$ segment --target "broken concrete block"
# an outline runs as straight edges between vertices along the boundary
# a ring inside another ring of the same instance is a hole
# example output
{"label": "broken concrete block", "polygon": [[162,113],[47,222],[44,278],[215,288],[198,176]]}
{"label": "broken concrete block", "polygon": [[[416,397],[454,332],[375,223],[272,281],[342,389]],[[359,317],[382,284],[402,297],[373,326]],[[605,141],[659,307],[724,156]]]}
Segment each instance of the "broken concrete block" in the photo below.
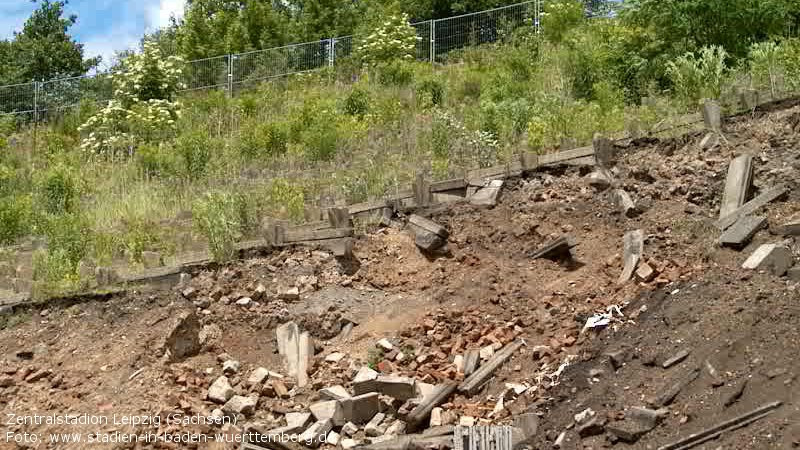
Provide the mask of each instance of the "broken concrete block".
{"label": "broken concrete block", "polygon": [[611,187],[614,182],[614,177],[613,173],[609,170],[603,167],[598,167],[595,171],[589,174],[585,177],[587,181],[590,186],[600,191],[606,190]]}
{"label": "broken concrete block", "polygon": [[330,431],[327,436],[326,441],[327,444],[335,447],[339,444],[341,436],[337,433],[334,431]]}
{"label": "broken concrete block", "polygon": [[357,433],[359,429],[358,426],[351,422],[347,422],[342,428],[341,431],[343,435],[348,436],[353,436]]}
{"label": "broken concrete block", "polygon": [[636,216],[639,212],[636,207],[636,205],[630,195],[625,191],[621,189],[614,190],[614,201],[618,207],[625,217],[632,218]]}
{"label": "broken concrete block", "polygon": [[630,444],[638,442],[640,438],[652,430],[653,428],[636,421],[625,419],[627,420],[618,421],[611,424],[606,427],[607,431],[618,438],[621,441]]}
{"label": "broken concrete block", "polygon": [[480,360],[480,353],[478,349],[469,349],[465,352],[464,361],[464,369],[463,369],[465,377],[470,376],[478,367]]}
{"label": "broken concrete block", "polygon": [[286,433],[291,434],[298,433],[303,430],[308,426],[312,419],[312,413],[288,412],[285,417],[287,424],[286,428],[294,430]]}
{"label": "broken concrete block", "polygon": [[730,163],[727,175],[720,212],[720,219],[727,217],[741,207],[747,200],[751,190],[754,170],[753,159],[751,155],[744,154],[737,157]]}
{"label": "broken concrete block", "polygon": [[323,400],[341,400],[352,397],[349,393],[344,387],[339,385],[324,388],[319,391],[320,398]]}
{"label": "broken concrete block", "polygon": [[669,411],[665,409],[657,410],[641,407],[631,407],[626,413],[626,418],[639,422],[646,426],[653,428],[656,426],[665,418]]}
{"label": "broken concrete block", "polygon": [[360,443],[360,442],[353,439],[345,439],[341,440],[341,445],[343,449],[344,450],[349,450],[354,448],[361,444]]}
{"label": "broken concrete block", "polygon": [[406,429],[406,423],[399,419],[396,420],[386,429],[385,434],[391,436],[395,436],[400,435],[405,433]]}
{"label": "broken concrete block", "polygon": [[436,407],[431,410],[430,422],[429,425],[431,427],[443,426],[443,409],[440,407]]}
{"label": "broken concrete block", "polygon": [[475,426],[476,420],[474,417],[468,416],[461,416],[459,419],[459,426],[466,427],[471,427]]}
{"label": "broken concrete block", "polygon": [[487,345],[480,349],[479,353],[481,361],[482,360],[487,360],[493,356],[494,354],[494,349],[493,345]]}
{"label": "broken concrete block", "polygon": [[543,258],[554,259],[569,256],[571,256],[571,249],[577,245],[577,242],[573,236],[569,235],[565,235],[555,240],[548,242],[530,256],[533,259]]}
{"label": "broken concrete block", "polygon": [[259,399],[259,396],[246,396],[234,395],[225,404],[222,409],[225,412],[231,414],[243,414],[247,416],[251,415],[254,412]]}
{"label": "broken concrete block", "polygon": [[741,267],[745,269],[760,270],[767,271],[776,276],[783,276],[794,264],[792,252],[788,247],[777,244],[764,244],[757,249],[745,262]]}
{"label": "broken concrete block", "polygon": [[470,204],[475,206],[492,207],[496,206],[504,183],[503,180],[493,180],[487,187],[480,189],[471,196],[470,197]]}
{"label": "broken concrete block", "polygon": [[324,401],[315,403],[310,406],[309,409],[316,420],[319,421],[330,420],[334,426],[340,426],[346,423],[343,407],[339,401],[333,400],[331,401]]}
{"label": "broken concrete block", "polygon": [[363,366],[356,374],[353,380],[353,384],[356,384],[377,379],[379,375],[378,372],[372,369],[367,366]]}
{"label": "broken concrete block", "polygon": [[326,362],[338,363],[339,362],[346,356],[344,353],[340,352],[335,352],[326,356],[325,359]]}
{"label": "broken concrete block", "polygon": [[416,236],[416,245],[426,251],[434,251],[442,247],[446,244],[449,237],[449,233],[445,228],[430,220],[417,215],[412,215],[409,219],[409,223]]}
{"label": "broken concrete block", "polygon": [[787,274],[787,278],[792,281],[799,282],[800,282],[800,266],[796,266],[788,270]]}
{"label": "broken concrete block", "polygon": [[348,398],[340,401],[344,414],[346,420],[355,424],[363,424],[370,420],[376,414],[380,412],[381,404],[379,393],[374,392],[369,393]]}
{"label": "broken concrete block", "polygon": [[627,283],[633,275],[643,255],[644,235],[643,230],[628,231],[624,236],[624,254],[623,258],[624,262],[624,269],[618,281],[619,284]]}
{"label": "broken concrete block", "polygon": [[666,370],[674,365],[679,363],[688,357],[691,352],[687,349],[682,349],[677,353],[663,362],[662,367]]}
{"label": "broken concrete block", "polygon": [[581,438],[585,438],[599,435],[604,433],[605,429],[605,419],[598,416],[593,417],[577,428],[578,433]]}
{"label": "broken concrete block", "polygon": [[522,441],[528,441],[534,437],[535,437],[538,431],[539,421],[539,416],[533,413],[525,413],[514,418],[514,426],[522,431]]}
{"label": "broken concrete block", "polygon": [[736,223],[725,231],[720,237],[720,245],[736,248],[742,248],[748,245],[757,232],[766,226],[767,222],[767,218],[763,216],[743,216]]}
{"label": "broken concrete block", "polygon": [[721,128],[721,108],[718,101],[710,99],[706,99],[703,106],[703,115],[705,127],[710,130],[719,131]]}
{"label": "broken concrete block", "polygon": [[283,356],[286,362],[287,371],[290,376],[296,377],[298,386],[303,387],[308,384],[308,369],[311,365],[314,354],[314,347],[313,340],[308,332],[300,333],[297,324],[293,322],[289,322],[280,326],[276,330],[279,354]]}
{"label": "broken concrete block", "polygon": [[161,351],[169,362],[175,362],[191,356],[197,355],[201,349],[200,336],[201,326],[197,316],[192,312],[184,312],[178,314],[171,322],[168,334],[160,348]]}
{"label": "broken concrete block", "polygon": [[269,370],[263,367],[259,367],[252,372],[249,377],[247,381],[247,385],[254,386],[259,385],[263,383],[268,379],[269,375]]}
{"label": "broken concrete block", "polygon": [[779,199],[789,192],[789,188],[784,184],[779,184],[764,191],[756,197],[746,203],[734,212],[715,222],[715,226],[720,230],[724,230],[730,227],[741,217],[752,214],[768,204]]}
{"label": "broken concrete block", "polygon": [[354,381],[353,386],[354,394],[359,395],[371,392],[376,392],[404,401],[416,397],[415,379],[411,378],[387,375],[380,375],[374,379],[357,382]]}
{"label": "broken concrete block", "polygon": [[225,404],[234,394],[234,390],[230,384],[228,378],[224,376],[220,376],[209,388],[207,396],[209,400],[219,404]]}
{"label": "broken concrete block", "polygon": [[235,374],[239,371],[241,364],[239,361],[233,360],[228,360],[223,363],[223,373],[228,376]]}
{"label": "broken concrete block", "polygon": [[328,433],[333,429],[333,423],[329,420],[325,420],[321,421],[318,421],[311,425],[311,426],[298,436],[298,441],[308,447],[315,448],[317,447],[326,441]]}
{"label": "broken concrete block", "polygon": [[718,134],[714,132],[711,132],[706,134],[700,143],[700,148],[703,150],[708,150],[712,149],[718,145],[720,140]]}
{"label": "broken concrete block", "polygon": [[392,343],[387,339],[383,338],[376,343],[376,347],[384,351],[389,352],[387,351],[392,351],[394,347]]}
{"label": "broken concrete block", "polygon": [[793,218],[777,227],[776,226],[775,232],[782,235],[787,236],[800,236],[800,216]]}
{"label": "broken concrete block", "polygon": [[384,434],[384,430],[379,427],[385,418],[385,414],[382,413],[378,413],[368,422],[364,429],[366,435],[370,437],[376,437]]}
{"label": "broken concrete block", "polygon": [[439,389],[439,387],[435,385],[427,383],[416,381],[416,394],[415,398],[421,399],[422,403],[429,399],[437,393]]}
{"label": "broken concrete block", "polygon": [[639,281],[644,282],[650,282],[655,278],[656,274],[655,270],[647,263],[642,262],[636,271],[636,277]]}

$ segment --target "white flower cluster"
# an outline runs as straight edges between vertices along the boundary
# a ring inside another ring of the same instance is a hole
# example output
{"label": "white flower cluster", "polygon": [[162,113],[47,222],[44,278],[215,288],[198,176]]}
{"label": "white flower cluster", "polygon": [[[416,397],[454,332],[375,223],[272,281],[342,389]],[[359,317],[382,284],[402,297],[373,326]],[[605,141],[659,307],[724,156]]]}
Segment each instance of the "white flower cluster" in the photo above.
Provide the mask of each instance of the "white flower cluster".
{"label": "white flower cluster", "polygon": [[356,49],[363,63],[370,66],[395,60],[413,60],[418,39],[415,29],[409,25],[409,18],[407,14],[392,16],[367,37],[363,41]]}
{"label": "white flower cluster", "polygon": [[475,131],[471,131],[460,121],[447,112],[438,109],[434,112],[435,119],[446,123],[449,130],[451,138],[457,141],[461,141],[468,154],[464,156],[474,157],[477,161],[480,167],[488,167],[495,163],[500,149],[500,143],[491,133],[479,130]]}
{"label": "white flower cluster", "polygon": [[151,43],[145,43],[143,52],[129,57],[123,63],[123,68],[112,76],[115,87],[113,100],[109,101],[108,105],[84,123],[78,130],[85,136],[80,147],[85,151],[96,153],[114,153],[122,151],[131,151],[135,143],[155,142],[173,134],[176,130],[176,122],[180,117],[180,103],[174,100],[176,92],[184,87],[181,81],[183,60],[175,56],[164,58],[156,45]]}

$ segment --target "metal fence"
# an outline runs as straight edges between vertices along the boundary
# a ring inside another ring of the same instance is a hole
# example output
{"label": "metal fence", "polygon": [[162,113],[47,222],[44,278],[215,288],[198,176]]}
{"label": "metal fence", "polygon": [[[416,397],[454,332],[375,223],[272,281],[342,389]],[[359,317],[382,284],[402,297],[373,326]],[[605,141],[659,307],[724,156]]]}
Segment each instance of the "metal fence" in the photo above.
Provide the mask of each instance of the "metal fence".
{"label": "metal fence", "polygon": [[[185,91],[221,89],[231,93],[244,86],[276,78],[335,66],[350,57],[358,42],[358,36],[346,36],[312,42],[191,61],[187,63],[184,75]],[[442,62],[449,52],[471,46],[495,42],[521,27],[528,26],[538,29],[541,15],[542,0],[532,0],[521,3],[470,14],[412,24],[417,33],[416,58],[423,61]],[[0,87],[0,114],[24,115],[35,121],[43,120],[66,109],[74,107],[84,100],[104,102],[113,97],[112,72],[96,74],[41,82],[36,82]]]}

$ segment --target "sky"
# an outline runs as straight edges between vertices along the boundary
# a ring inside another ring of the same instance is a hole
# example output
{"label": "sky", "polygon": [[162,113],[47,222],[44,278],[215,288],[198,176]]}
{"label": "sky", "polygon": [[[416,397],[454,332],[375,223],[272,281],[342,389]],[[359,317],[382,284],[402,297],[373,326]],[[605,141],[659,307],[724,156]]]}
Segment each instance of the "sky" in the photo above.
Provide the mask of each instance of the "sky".
{"label": "sky", "polygon": [[[78,18],[76,25],[70,29],[70,34],[79,42],[85,45],[85,57],[102,55],[101,69],[109,65],[115,52],[135,47],[145,32],[153,31],[168,24],[171,15],[182,16],[185,0],[68,0],[65,15],[76,14]],[[0,0],[0,39],[13,38],[13,32],[21,30],[25,21],[38,5],[27,0]]]}

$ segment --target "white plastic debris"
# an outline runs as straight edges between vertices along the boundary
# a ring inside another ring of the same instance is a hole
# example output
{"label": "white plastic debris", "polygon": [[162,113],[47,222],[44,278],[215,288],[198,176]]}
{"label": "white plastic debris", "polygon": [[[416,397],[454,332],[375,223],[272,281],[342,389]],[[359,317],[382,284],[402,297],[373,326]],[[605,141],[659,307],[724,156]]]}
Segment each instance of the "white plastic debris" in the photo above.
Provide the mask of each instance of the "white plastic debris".
{"label": "white plastic debris", "polygon": [[583,328],[582,333],[588,329],[601,328],[608,326],[615,318],[615,314],[624,319],[624,316],[619,305],[612,305],[607,308],[606,313],[598,313],[589,318]]}

